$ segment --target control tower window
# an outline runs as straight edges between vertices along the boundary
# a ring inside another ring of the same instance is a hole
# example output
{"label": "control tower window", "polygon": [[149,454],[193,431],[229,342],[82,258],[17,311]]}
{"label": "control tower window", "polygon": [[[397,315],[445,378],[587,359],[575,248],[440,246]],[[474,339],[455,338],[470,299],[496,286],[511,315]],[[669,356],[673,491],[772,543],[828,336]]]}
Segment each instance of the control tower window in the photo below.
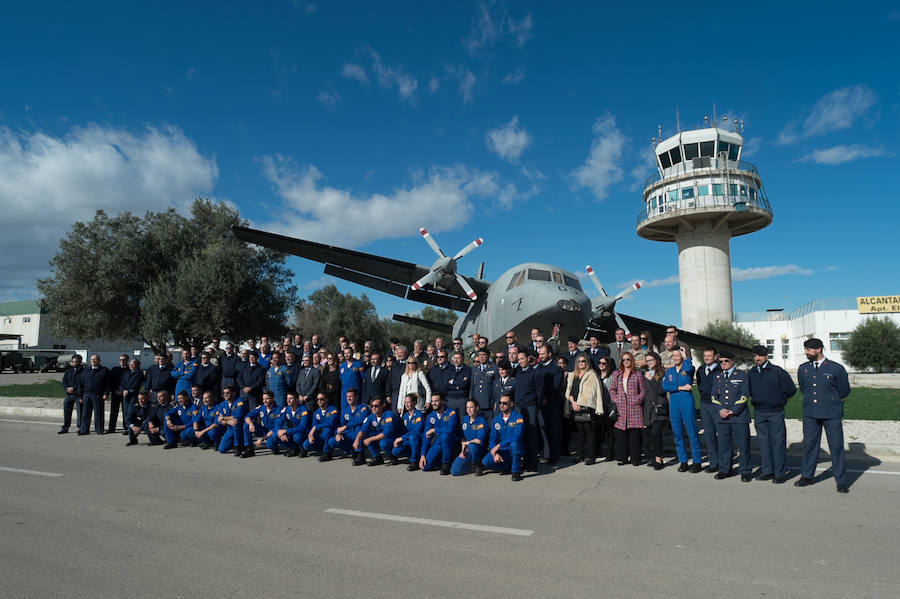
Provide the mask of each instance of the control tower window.
{"label": "control tower window", "polygon": [[729,160],[736,161],[738,160],[738,154],[740,146],[736,144],[731,144],[730,147],[728,156]]}
{"label": "control tower window", "polygon": [[672,163],[667,152],[659,155],[659,157],[661,164],[663,168],[667,168],[671,167]]}
{"label": "control tower window", "polygon": [[692,143],[690,144],[686,144],[683,146],[684,150],[684,157],[685,161],[689,161],[699,156],[699,145],[696,143]]}
{"label": "control tower window", "polygon": [[678,199],[678,191],[677,189],[675,190],[670,190],[668,194],[668,197],[669,201],[677,201]]}
{"label": "control tower window", "polygon": [[708,196],[709,194],[709,189],[708,185],[701,185],[699,186],[698,187],[698,196]]}
{"label": "control tower window", "polygon": [[728,142],[724,142],[720,140],[719,142],[718,153],[720,154],[724,152],[727,156],[729,152],[730,145]]}
{"label": "control tower window", "polygon": [[550,271],[538,269],[528,269],[528,279],[538,281],[551,281],[551,275]]}
{"label": "control tower window", "polygon": [[685,187],[687,188],[682,188],[682,199],[693,199],[694,197],[694,189],[691,187]]}
{"label": "control tower window", "polygon": [[715,141],[706,141],[704,142],[700,142],[700,156],[707,157],[715,157]]}
{"label": "control tower window", "polygon": [[713,195],[716,196],[720,196],[724,195],[724,184],[716,183],[712,184],[713,190]]}
{"label": "control tower window", "polygon": [[670,150],[671,157],[673,165],[681,163],[681,155],[679,147],[675,147]]}

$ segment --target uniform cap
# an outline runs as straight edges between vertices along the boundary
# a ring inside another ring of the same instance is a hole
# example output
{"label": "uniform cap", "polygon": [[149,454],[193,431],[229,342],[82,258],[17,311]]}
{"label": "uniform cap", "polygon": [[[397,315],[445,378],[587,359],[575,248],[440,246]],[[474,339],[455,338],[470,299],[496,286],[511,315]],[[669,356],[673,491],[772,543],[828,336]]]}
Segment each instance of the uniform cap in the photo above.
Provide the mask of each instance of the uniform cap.
{"label": "uniform cap", "polygon": [[733,352],[726,350],[722,350],[724,351],[719,352],[719,357],[728,359],[733,360],[735,359],[735,355]]}
{"label": "uniform cap", "polygon": [[756,355],[763,356],[768,356],[768,349],[764,346],[760,345],[756,345],[751,348],[752,353]]}
{"label": "uniform cap", "polygon": [[803,344],[805,348],[816,349],[823,349],[824,347],[823,342],[819,339],[814,337],[806,340]]}
{"label": "uniform cap", "polygon": [[579,340],[577,337],[573,336],[569,336],[567,340],[569,342],[578,344]]}

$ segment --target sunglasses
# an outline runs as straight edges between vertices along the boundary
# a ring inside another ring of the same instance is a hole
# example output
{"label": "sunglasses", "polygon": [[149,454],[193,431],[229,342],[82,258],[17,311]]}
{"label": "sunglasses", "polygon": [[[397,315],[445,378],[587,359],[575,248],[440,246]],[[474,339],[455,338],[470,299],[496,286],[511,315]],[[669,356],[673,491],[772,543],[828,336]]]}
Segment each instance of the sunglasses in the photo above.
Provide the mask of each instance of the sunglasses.
{"label": "sunglasses", "polygon": [[721,359],[720,358],[719,363],[731,363],[732,361],[733,360],[729,359],[725,358],[727,359]]}
{"label": "sunglasses", "polygon": [[499,405],[510,405],[510,402],[501,402],[503,401],[499,402]]}
{"label": "sunglasses", "polygon": [[578,360],[577,363],[581,364],[585,364],[587,363],[586,360]]}

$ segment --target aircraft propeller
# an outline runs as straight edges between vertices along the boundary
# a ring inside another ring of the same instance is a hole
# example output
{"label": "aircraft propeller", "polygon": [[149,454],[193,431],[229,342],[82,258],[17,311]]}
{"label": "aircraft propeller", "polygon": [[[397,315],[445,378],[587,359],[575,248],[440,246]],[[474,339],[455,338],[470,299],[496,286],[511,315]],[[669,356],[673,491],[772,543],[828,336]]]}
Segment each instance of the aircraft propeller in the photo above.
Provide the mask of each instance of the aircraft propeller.
{"label": "aircraft propeller", "polygon": [[615,296],[611,298],[604,289],[592,267],[587,265],[586,270],[589,277],[602,296],[600,301],[595,304],[592,301],[592,314],[593,318],[599,318],[605,312],[611,312],[617,323],[626,333],[626,339],[630,340],[632,335],[624,321],[621,318],[614,310],[615,304],[620,300],[637,290],[641,287],[640,283],[635,283]]}
{"label": "aircraft propeller", "polygon": [[424,228],[420,228],[420,233],[431,248],[439,257],[432,266],[430,272],[413,284],[412,289],[417,290],[430,283],[436,287],[439,281],[450,276],[454,276],[459,285],[471,300],[476,300],[477,296],[473,289],[457,271],[456,262],[483,243],[483,239],[479,237],[463,248],[452,258],[446,256],[428,231]]}

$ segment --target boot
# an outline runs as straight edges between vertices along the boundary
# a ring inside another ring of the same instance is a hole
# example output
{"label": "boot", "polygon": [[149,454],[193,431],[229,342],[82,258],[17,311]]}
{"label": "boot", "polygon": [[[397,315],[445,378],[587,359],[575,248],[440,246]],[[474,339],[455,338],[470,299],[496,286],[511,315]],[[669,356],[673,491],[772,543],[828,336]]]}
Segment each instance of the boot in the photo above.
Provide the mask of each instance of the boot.
{"label": "boot", "polygon": [[234,457],[238,457],[238,458],[242,457],[243,452],[245,447],[241,446],[235,446],[234,449]]}
{"label": "boot", "polygon": [[447,464],[442,464],[440,471],[440,475],[444,476],[445,475],[449,475],[451,470],[451,465]]}
{"label": "boot", "polygon": [[394,466],[399,464],[399,460],[396,456],[392,456],[390,459],[390,465]]}
{"label": "boot", "polygon": [[333,460],[332,451],[330,450],[324,452],[319,456],[318,460],[321,462],[325,462]]}
{"label": "boot", "polygon": [[255,457],[255,448],[251,445],[246,448],[241,456],[243,458]]}
{"label": "boot", "polygon": [[304,449],[301,448],[298,453],[298,454],[300,458],[304,458],[308,457],[308,451]]}
{"label": "boot", "polygon": [[474,464],[474,474],[476,477],[483,476],[484,472],[484,468],[483,464],[479,462]]}
{"label": "boot", "polygon": [[368,462],[368,466],[372,467],[374,466],[383,465],[385,462],[383,457],[379,455],[378,457],[374,458]]}
{"label": "boot", "polygon": [[364,465],[366,462],[363,452],[353,452],[353,466],[359,466]]}

